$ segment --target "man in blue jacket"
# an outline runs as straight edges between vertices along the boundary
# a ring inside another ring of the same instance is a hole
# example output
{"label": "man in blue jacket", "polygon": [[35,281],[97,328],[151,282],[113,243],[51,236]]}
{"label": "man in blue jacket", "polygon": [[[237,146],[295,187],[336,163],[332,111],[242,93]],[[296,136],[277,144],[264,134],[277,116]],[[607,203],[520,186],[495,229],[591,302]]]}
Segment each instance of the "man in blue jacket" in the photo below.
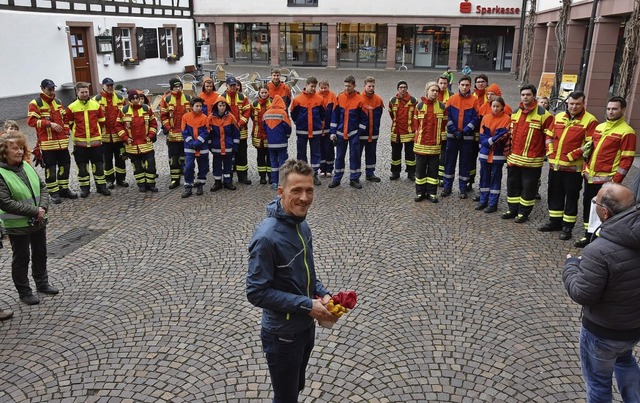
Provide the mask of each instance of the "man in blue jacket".
{"label": "man in blue jacket", "polygon": [[304,389],[306,367],[314,345],[315,333],[315,319],[334,322],[338,319],[325,308],[331,297],[328,291],[316,277],[314,263],[311,231],[306,221],[307,212],[312,203],[314,195],[313,170],[305,161],[286,160],[279,172],[278,197],[267,205],[267,218],[258,226],[248,247],[249,255],[246,289],[248,301],[254,305],[263,309],[261,338],[268,365],[274,392],[274,402],[297,402],[299,393]]}

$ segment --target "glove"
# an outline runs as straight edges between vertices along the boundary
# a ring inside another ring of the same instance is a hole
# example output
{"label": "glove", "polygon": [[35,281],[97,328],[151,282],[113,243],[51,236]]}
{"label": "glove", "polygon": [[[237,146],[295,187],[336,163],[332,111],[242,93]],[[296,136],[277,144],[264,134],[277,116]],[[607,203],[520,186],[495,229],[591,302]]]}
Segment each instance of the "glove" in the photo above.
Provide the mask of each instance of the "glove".
{"label": "glove", "polygon": [[154,143],[157,141],[157,135],[153,135],[155,136],[150,136],[149,138],[153,144]]}
{"label": "glove", "polygon": [[593,147],[593,141],[590,141],[586,143],[581,147],[583,152],[583,156],[586,160],[589,157],[592,151]]}
{"label": "glove", "polygon": [[122,147],[119,152],[119,156],[123,161],[128,159],[128,155],[126,153],[125,147]]}
{"label": "glove", "polygon": [[463,138],[463,133],[459,131],[456,131],[454,134],[454,138],[458,140],[464,139]]}

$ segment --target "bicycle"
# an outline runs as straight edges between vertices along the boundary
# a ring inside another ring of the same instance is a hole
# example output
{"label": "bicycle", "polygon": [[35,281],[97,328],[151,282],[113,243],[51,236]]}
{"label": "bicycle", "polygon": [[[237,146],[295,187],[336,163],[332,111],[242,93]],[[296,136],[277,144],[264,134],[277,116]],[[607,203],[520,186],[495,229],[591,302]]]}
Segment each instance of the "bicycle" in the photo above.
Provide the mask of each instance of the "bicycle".
{"label": "bicycle", "polygon": [[568,95],[575,90],[571,87],[562,87],[561,92],[558,96],[550,99],[549,102],[549,110],[553,112],[554,114],[560,112],[566,112],[566,102]]}

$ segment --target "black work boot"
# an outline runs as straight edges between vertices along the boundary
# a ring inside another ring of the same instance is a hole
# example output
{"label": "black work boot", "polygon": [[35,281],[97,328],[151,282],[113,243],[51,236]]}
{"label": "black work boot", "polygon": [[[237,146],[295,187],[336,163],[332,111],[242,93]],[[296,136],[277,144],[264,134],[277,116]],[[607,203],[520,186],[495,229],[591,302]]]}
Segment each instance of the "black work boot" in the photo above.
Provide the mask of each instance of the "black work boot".
{"label": "black work boot", "polygon": [[204,183],[199,183],[195,185],[196,189],[196,195],[201,196],[203,195],[203,189]]}
{"label": "black work boot", "polygon": [[222,181],[220,180],[215,180],[214,184],[209,191],[214,192],[221,190],[223,186],[222,185]]}
{"label": "black work boot", "polygon": [[187,198],[191,196],[192,194],[192,186],[185,186],[184,190],[181,196],[181,198]]}

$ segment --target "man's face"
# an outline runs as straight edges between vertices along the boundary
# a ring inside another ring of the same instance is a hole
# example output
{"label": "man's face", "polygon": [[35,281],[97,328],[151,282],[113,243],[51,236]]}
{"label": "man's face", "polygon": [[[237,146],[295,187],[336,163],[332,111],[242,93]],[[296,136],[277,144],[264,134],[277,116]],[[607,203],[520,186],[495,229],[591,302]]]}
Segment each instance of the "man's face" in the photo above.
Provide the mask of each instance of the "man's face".
{"label": "man's face", "polygon": [[56,97],[55,96],[55,87],[49,87],[51,88],[46,88],[42,89],[43,93],[44,93],[48,96],[52,98]]}
{"label": "man's face", "polygon": [[308,210],[313,201],[314,195],[314,190],[313,177],[310,175],[303,175],[296,173],[290,173],[287,178],[285,186],[278,187],[278,193],[281,197],[281,205],[287,214],[301,218],[306,217]]}
{"label": "man's face", "polygon": [[321,94],[325,94],[329,92],[330,88],[329,85],[325,84],[321,84],[323,85],[320,85],[319,93]]}
{"label": "man's face", "polygon": [[486,92],[487,100],[491,102],[492,101],[497,97],[497,94],[493,92]]}
{"label": "man's face", "polygon": [[279,84],[281,80],[281,73],[279,72],[275,72],[271,74],[272,82],[275,84]]}
{"label": "man's face", "polygon": [[448,88],[448,80],[440,78],[441,79],[438,79],[437,83],[440,90],[441,91],[447,90]]}
{"label": "man's face", "polygon": [[222,115],[226,110],[227,104],[224,102],[218,102],[216,105],[218,112],[219,115]]}
{"label": "man's face", "polygon": [[470,90],[470,86],[471,86],[470,82],[466,80],[462,80],[459,84],[459,89],[460,93],[465,94],[467,94]]}
{"label": "man's face", "polygon": [[427,98],[432,101],[438,100],[437,99],[437,97],[439,92],[439,88],[436,86],[431,85],[427,90]]}
{"label": "man's face", "polygon": [[607,105],[607,119],[610,120],[617,120],[623,117],[625,111],[626,110],[620,106],[622,105],[618,102],[609,102]]}
{"label": "man's face", "polygon": [[405,97],[408,92],[408,87],[406,84],[402,84],[398,86],[398,93],[400,97]]}
{"label": "man's face", "polygon": [[203,106],[201,102],[197,102],[192,106],[192,110],[193,110],[195,114],[198,114],[202,112],[202,106]]}
{"label": "man's face", "polygon": [[344,89],[345,93],[350,94],[354,93],[355,91],[355,85],[349,82],[344,82]]}
{"label": "man's face", "polygon": [[366,84],[365,82],[364,91],[365,93],[370,96],[374,94],[375,92],[375,83],[371,82],[367,82]]}
{"label": "man's face", "polygon": [[317,84],[315,83],[307,83],[305,87],[305,91],[309,94],[314,94],[316,91]]}
{"label": "man's face", "polygon": [[180,83],[175,83],[177,84],[174,84],[171,90],[177,93],[181,92],[183,87],[184,86]]}
{"label": "man's face", "polygon": [[108,84],[103,84],[103,88],[104,92],[105,92],[110,94],[114,92],[114,85],[112,84],[106,85]]}
{"label": "man's face", "polygon": [[526,106],[532,106],[535,100],[532,90],[528,89],[524,89],[526,90],[522,90],[520,94],[521,98],[521,102]]}
{"label": "man's face", "polygon": [[269,97],[269,93],[267,88],[261,88],[259,92],[259,98],[262,99],[267,99]]}
{"label": "man's face", "polygon": [[132,99],[130,99],[130,101],[133,105],[137,105],[142,104],[142,96],[138,94],[139,95],[134,95]]}
{"label": "man's face", "polygon": [[602,204],[602,196],[604,193],[603,189],[601,188],[599,192],[597,193],[595,201],[596,203],[596,212],[601,221],[601,222],[605,222],[609,217],[609,212],[605,205],[604,207]]}
{"label": "man's face", "polygon": [[231,93],[236,93],[238,89],[238,85],[236,84],[227,84],[227,91]]}
{"label": "man's face", "polygon": [[487,86],[487,81],[483,79],[485,78],[477,78],[475,82],[475,87],[480,90],[484,90]]}
{"label": "man's face", "polygon": [[571,117],[575,117],[579,115],[584,109],[584,100],[581,96],[579,99],[568,98],[567,101],[567,109]]}
{"label": "man's face", "polygon": [[209,81],[208,81],[204,83],[204,89],[206,93],[209,93],[213,91],[213,86],[214,88],[213,82]]}
{"label": "man's face", "polygon": [[89,89],[85,87],[86,88],[79,88],[76,93],[77,93],[77,98],[80,100],[84,101],[88,100],[90,95],[89,93]]}

